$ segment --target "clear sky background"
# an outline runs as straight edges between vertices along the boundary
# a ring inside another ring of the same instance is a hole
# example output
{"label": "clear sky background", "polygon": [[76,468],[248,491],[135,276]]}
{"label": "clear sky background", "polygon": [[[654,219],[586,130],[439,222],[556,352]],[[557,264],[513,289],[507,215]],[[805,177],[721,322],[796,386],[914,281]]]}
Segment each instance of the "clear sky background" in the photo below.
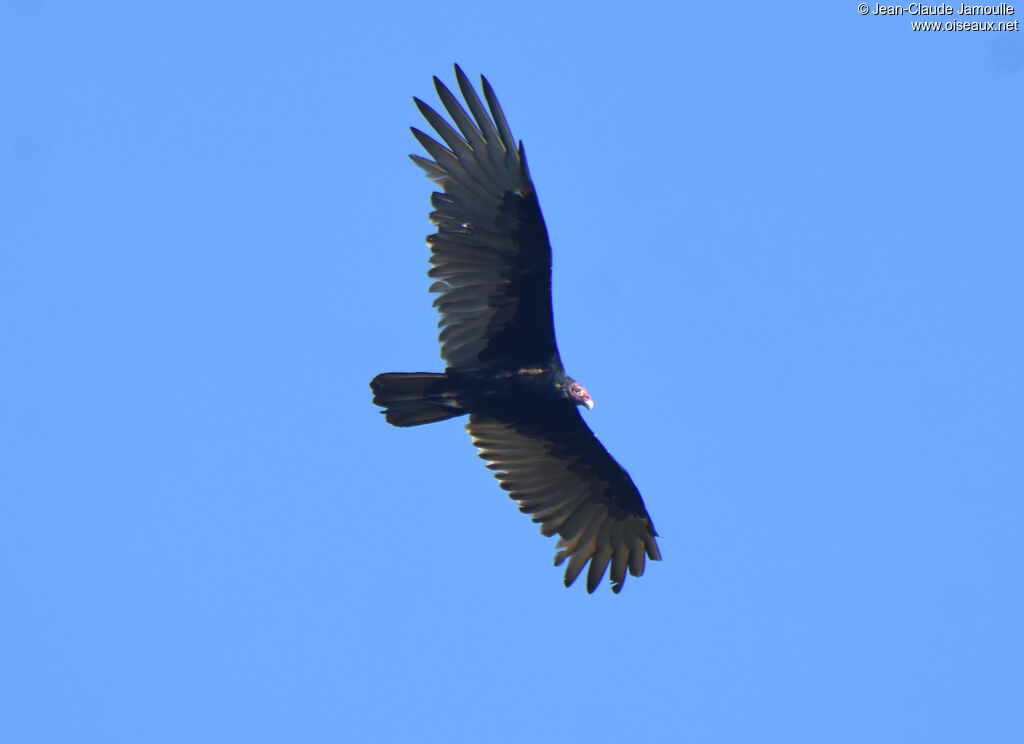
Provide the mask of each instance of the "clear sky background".
{"label": "clear sky background", "polygon": [[[1024,36],[1020,33],[913,33],[909,17],[859,16],[855,3],[503,3],[84,3],[3,1],[0,13],[0,738],[7,742],[670,741],[724,742],[1024,742],[1024,184]],[[493,481],[458,420],[407,431],[389,427],[371,404],[368,382],[379,371],[441,369],[426,268],[430,183],[405,156],[419,150],[407,126],[424,126],[410,97],[436,102],[430,75],[452,82],[452,62],[493,82],[516,137],[524,139],[554,247],[554,312],[563,361],[598,401],[586,421],[633,476],[659,529],[664,558],[617,595],[563,589],[553,546]]]}

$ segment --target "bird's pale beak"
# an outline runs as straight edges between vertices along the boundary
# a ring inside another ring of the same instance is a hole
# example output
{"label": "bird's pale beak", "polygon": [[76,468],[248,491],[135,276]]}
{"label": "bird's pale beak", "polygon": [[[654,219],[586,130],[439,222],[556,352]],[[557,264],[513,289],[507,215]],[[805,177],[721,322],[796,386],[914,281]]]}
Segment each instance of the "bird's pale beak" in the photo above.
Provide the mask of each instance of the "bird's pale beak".
{"label": "bird's pale beak", "polygon": [[583,405],[589,410],[593,410],[595,404],[592,398],[588,397],[583,401]]}

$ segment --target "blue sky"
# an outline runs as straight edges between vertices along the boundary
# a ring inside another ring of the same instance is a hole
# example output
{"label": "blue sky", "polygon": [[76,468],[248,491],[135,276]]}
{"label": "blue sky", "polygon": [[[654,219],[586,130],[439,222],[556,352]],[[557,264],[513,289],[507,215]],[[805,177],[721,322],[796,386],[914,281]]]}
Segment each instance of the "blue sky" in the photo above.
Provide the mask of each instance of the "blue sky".
{"label": "blue sky", "polygon": [[[10,742],[533,741],[867,742],[1024,741],[1024,327],[1021,124],[1024,119],[1024,36],[1008,33],[913,33],[909,17],[859,16],[854,2],[704,5],[393,3],[80,4],[8,0],[0,5],[0,531],[0,732]],[[662,537],[663,560],[616,595],[563,589],[548,541],[500,490],[457,421],[403,431],[387,426],[370,402],[369,379],[380,371],[440,370],[424,243],[431,185],[406,156],[419,150],[407,127],[423,125],[410,97],[436,102],[430,75],[452,82],[452,62],[493,82],[516,137],[524,139],[554,248],[554,313],[563,361],[598,401],[587,422],[636,480]]]}

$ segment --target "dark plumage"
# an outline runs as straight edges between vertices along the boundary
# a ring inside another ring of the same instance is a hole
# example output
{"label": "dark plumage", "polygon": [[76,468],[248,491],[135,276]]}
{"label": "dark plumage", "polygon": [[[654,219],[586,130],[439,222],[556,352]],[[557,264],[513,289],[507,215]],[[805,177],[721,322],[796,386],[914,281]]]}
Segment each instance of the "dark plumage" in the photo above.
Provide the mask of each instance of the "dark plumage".
{"label": "dark plumage", "polygon": [[412,159],[444,190],[433,194],[431,218],[438,230],[429,237],[432,286],[440,316],[441,353],[447,365],[445,373],[383,373],[370,382],[376,404],[383,407],[387,422],[397,426],[412,426],[469,414],[468,432],[500,483],[547,536],[559,535],[555,565],[568,561],[564,584],[569,587],[588,563],[587,590],[593,593],[609,565],[613,591],[620,592],[627,570],[636,577],[643,573],[646,559],[661,560],[654,527],[630,476],[609,454],[583,421],[577,406],[594,407],[587,390],[566,375],[556,346],[551,305],[551,249],[522,144],[517,146],[490,84],[481,78],[489,114],[459,66],[454,70],[469,113],[435,76],[436,89],[457,130],[418,98],[415,104],[445,145],[413,127],[413,134],[433,160],[413,155]]}

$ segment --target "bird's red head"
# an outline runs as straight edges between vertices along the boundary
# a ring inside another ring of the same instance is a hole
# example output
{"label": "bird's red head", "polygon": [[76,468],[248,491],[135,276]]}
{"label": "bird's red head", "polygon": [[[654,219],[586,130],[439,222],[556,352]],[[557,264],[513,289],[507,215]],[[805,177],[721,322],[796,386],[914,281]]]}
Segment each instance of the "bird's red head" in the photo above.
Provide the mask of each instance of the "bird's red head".
{"label": "bird's red head", "polygon": [[568,387],[568,397],[577,405],[585,406],[588,409],[593,409],[594,402],[587,390],[580,384],[572,380]]}

